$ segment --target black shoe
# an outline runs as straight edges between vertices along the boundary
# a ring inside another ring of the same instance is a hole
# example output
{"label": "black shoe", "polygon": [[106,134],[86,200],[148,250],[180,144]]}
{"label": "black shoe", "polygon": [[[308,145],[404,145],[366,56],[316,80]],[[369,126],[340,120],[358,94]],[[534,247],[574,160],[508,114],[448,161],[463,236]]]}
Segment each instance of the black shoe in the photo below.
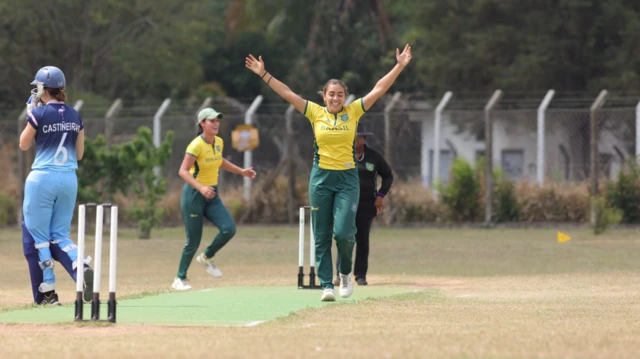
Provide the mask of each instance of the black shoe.
{"label": "black shoe", "polygon": [[60,306],[61,304],[58,297],[57,293],[53,292],[51,294],[47,295],[45,293],[43,300],[42,299],[41,305],[46,306],[50,306],[48,305],[55,306]]}
{"label": "black shoe", "polygon": [[84,279],[83,298],[85,302],[92,302],[93,290],[94,276],[94,272],[91,267],[86,267],[84,271]]}
{"label": "black shoe", "polygon": [[359,285],[368,285],[368,284],[365,277],[359,277],[357,278],[356,279],[356,283]]}

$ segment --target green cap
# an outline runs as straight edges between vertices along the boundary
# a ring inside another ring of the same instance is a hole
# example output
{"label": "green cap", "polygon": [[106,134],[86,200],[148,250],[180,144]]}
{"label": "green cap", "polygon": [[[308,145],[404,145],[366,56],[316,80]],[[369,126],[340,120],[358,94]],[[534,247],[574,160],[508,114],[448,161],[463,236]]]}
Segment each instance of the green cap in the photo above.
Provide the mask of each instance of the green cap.
{"label": "green cap", "polygon": [[199,112],[197,117],[198,123],[206,119],[213,119],[217,117],[221,120],[223,118],[223,114],[218,112],[212,108],[209,107],[204,109]]}

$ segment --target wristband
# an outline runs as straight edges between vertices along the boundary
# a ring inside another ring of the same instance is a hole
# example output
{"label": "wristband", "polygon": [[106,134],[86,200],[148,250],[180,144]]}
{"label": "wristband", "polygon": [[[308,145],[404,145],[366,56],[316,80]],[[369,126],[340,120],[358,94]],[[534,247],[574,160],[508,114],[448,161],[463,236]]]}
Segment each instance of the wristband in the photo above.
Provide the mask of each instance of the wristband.
{"label": "wristband", "polygon": [[381,192],[377,192],[376,195],[377,196],[383,198],[385,197],[385,194]]}
{"label": "wristband", "polygon": [[266,71],[265,72],[261,77],[263,80],[264,76],[267,76],[265,75],[269,72]]}
{"label": "wristband", "polygon": [[270,78],[267,82],[268,86],[270,82],[273,78],[273,76],[270,76]]}

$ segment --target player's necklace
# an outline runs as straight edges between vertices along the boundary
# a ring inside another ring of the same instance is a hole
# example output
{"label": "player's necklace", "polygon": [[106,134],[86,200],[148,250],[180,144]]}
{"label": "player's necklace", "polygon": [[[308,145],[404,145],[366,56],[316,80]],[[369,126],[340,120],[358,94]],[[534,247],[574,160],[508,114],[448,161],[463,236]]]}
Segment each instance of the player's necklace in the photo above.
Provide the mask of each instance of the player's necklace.
{"label": "player's necklace", "polygon": [[359,157],[357,153],[356,155],[356,158],[358,162],[360,162],[364,159],[364,155],[365,155],[363,151],[362,153]]}

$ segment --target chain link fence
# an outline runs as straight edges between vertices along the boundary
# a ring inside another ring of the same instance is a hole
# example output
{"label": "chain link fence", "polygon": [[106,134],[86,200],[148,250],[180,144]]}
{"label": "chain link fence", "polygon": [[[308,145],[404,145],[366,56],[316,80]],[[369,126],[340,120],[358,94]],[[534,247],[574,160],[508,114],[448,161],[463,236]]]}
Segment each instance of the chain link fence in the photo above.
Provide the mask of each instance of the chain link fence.
{"label": "chain link fence", "polygon": [[[390,96],[380,101],[363,116],[362,121],[368,131],[374,133],[367,140],[368,145],[382,153],[394,170],[397,180],[431,185],[438,182],[446,184],[450,177],[451,166],[455,158],[462,157],[473,163],[483,156],[485,151],[485,123],[484,100],[452,100],[451,105],[443,111],[439,137],[439,161],[436,161],[434,114],[437,100],[405,95],[392,108],[388,106]],[[499,106],[490,113],[493,119],[493,165],[513,181],[535,181],[538,168],[542,165],[545,182],[585,181],[590,177],[591,119],[587,98],[579,107],[572,105],[551,107],[544,112],[544,132],[543,160],[538,154],[538,128],[539,114],[535,106]],[[623,106],[605,107],[598,111],[598,155],[600,174],[603,178],[614,179],[626,162],[636,157],[636,108],[628,102]],[[124,103],[108,117],[110,105],[85,103],[80,112],[84,120],[87,137],[94,138],[100,134],[106,136],[108,144],[118,144],[134,137],[138,128],[144,126],[154,129],[154,118],[161,104],[157,103]],[[286,151],[286,115],[289,105],[282,102],[264,102],[251,119],[260,133],[260,145],[252,154],[252,164],[261,177],[278,167]],[[0,180],[4,185],[3,191],[12,195],[21,192],[24,179],[33,158],[33,150],[25,156],[25,170],[21,173],[17,146],[19,134],[26,122],[17,120],[23,110],[0,105],[0,163],[4,169],[0,174]],[[172,156],[162,172],[173,185],[182,183],[177,174],[187,146],[196,136],[196,116],[203,103],[171,102],[161,119],[161,140],[169,130],[175,131]],[[242,167],[245,154],[232,148],[231,133],[235,127],[244,123],[251,100],[216,98],[208,104],[224,114],[219,135],[225,142],[224,157]],[[292,119],[295,159],[295,173],[302,179],[308,178],[313,158],[314,137],[309,121],[296,110],[290,112]],[[220,181],[223,186],[242,186],[242,177],[222,171]]]}

